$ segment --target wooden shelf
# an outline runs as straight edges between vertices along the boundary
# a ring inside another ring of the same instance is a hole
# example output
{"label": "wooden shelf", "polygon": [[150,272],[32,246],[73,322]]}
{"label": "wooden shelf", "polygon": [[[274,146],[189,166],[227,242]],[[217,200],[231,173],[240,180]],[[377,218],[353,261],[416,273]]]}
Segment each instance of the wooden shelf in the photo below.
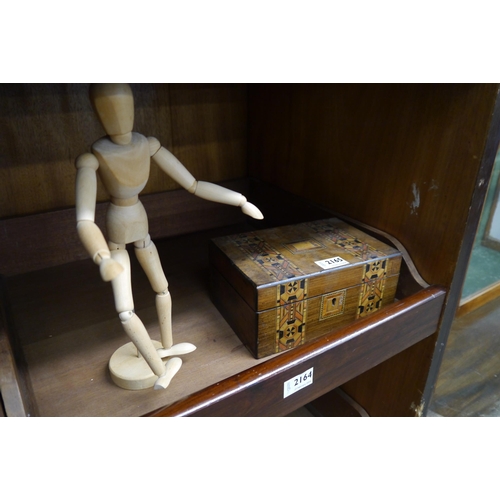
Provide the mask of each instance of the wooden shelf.
{"label": "wooden shelf", "polygon": [[[7,279],[9,321],[19,342],[26,364],[34,411],[41,416],[231,415],[236,416],[284,415],[336,387],[430,335],[436,331],[445,295],[443,287],[428,287],[401,299],[377,313],[287,353],[256,361],[245,348],[212,303],[209,290],[208,241],[213,237],[251,229],[247,224],[237,224],[156,241],[173,296],[173,321],[175,342],[190,341],[198,347],[196,351],[184,357],[183,367],[166,391],[127,391],[114,386],[106,366],[112,353],[127,341],[114,309],[109,285],[101,281],[93,263],[89,259],[13,276]],[[159,340],[153,291],[132,255],[135,308],[154,339]],[[284,400],[283,382],[314,366],[314,384]]]}
{"label": "wooden shelf", "polygon": [[[134,84],[137,132],[157,137],[198,179],[218,183],[242,193],[265,213],[265,221],[252,223],[254,228],[272,227],[338,215],[366,230],[368,226],[389,243],[404,245],[405,264],[402,268],[396,302],[377,313],[290,352],[255,361],[209,300],[207,242],[210,237],[248,228],[248,221],[238,210],[200,200],[183,191],[155,165],[141,198],[148,214],[151,234],[159,248],[173,297],[175,340],[195,342],[199,349],[185,357],[184,365],[167,391],[128,392],[113,386],[106,369],[112,352],[127,341],[113,307],[110,285],[101,282],[96,268],[85,253],[75,231],[74,162],[103,133],[89,102],[87,84],[11,84],[0,87],[0,104],[4,109],[3,134],[4,167],[0,171],[0,415],[282,415],[322,395],[326,408],[336,406],[331,388],[338,387],[371,416],[424,416],[433,391],[447,338],[458,305],[467,265],[500,138],[499,84],[376,84]],[[137,264],[133,272],[136,311],[158,339],[153,293]],[[313,366],[315,383],[284,399],[283,382]],[[95,221],[103,228],[105,204],[98,204]],[[98,185],[98,201],[107,200],[104,188]]]}
{"label": "wooden shelf", "polygon": [[[128,342],[114,309],[111,292],[107,284],[101,282],[92,262],[84,261],[17,276],[8,280],[11,320],[21,344],[27,367],[38,414],[45,416],[139,416],[168,404],[258,363],[247,352],[212,304],[208,295],[208,279],[204,248],[208,237],[217,232],[210,232],[157,243],[167,275],[174,302],[173,324],[176,342],[189,341],[197,345],[197,350],[184,358],[184,365],[167,391],[125,391],[115,386],[110,379],[107,368],[109,358],[115,349]],[[150,332],[152,338],[160,340],[154,305],[154,293],[132,256],[134,272],[134,294],[136,310]]]}
{"label": "wooden shelf", "polygon": [[[310,402],[434,333],[438,323],[446,291],[440,287],[431,287],[423,291],[390,306],[368,318],[361,320],[291,351],[273,358],[188,397],[168,407],[152,412],[149,416],[283,416]],[[285,399],[283,395],[285,382],[310,369],[314,368],[314,383]]]}

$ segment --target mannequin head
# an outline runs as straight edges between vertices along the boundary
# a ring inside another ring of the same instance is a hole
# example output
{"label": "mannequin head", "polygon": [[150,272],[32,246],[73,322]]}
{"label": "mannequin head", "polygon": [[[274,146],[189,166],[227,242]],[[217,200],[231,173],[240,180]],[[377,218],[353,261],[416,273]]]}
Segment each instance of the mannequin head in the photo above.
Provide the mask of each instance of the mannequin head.
{"label": "mannequin head", "polygon": [[134,103],[132,91],[128,84],[92,84],[90,87],[90,99],[102,125],[112,141],[118,144],[127,144],[130,142],[134,119]]}

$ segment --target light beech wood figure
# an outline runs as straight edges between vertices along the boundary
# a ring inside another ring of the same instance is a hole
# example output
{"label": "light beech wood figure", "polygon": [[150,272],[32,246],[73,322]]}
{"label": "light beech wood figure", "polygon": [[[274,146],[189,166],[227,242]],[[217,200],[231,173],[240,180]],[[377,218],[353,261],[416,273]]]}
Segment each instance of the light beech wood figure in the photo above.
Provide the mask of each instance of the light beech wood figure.
{"label": "light beech wood figure", "polygon": [[[103,280],[111,282],[117,312],[124,330],[132,342],[119,348],[110,359],[109,366],[113,381],[122,388],[134,390],[152,387],[156,389],[166,388],[181,367],[182,361],[178,356],[192,352],[197,347],[187,342],[174,345],[172,331],[172,303],[167,280],[163,271],[157,250],[149,235],[147,214],[138,196],[148,182],[151,158],[168,175],[189,192],[201,198],[238,207],[246,214],[257,219],[263,219],[262,213],[241,194],[208,182],[197,181],[175,156],[162,146],[158,140],[132,131],[134,120],[134,104],[132,90],[128,84],[91,84],[90,98],[99,119],[107,134],[92,145],[92,153],[85,153],[77,158],[76,195],[77,232],[85,248],[99,269]],[[156,294],[156,306],[160,328],[161,342],[152,341],[143,323],[134,311],[129,255],[126,249],[126,244],[133,244],[136,256]],[[95,212],[97,192],[97,174],[111,197],[106,217],[107,242],[101,230],[95,223]]]}

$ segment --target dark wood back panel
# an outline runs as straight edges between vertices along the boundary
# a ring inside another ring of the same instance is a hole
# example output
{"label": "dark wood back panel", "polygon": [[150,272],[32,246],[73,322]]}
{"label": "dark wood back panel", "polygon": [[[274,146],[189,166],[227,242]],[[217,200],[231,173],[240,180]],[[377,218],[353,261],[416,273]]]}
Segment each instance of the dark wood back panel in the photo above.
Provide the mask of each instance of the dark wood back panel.
{"label": "dark wood back panel", "polygon": [[249,168],[251,175],[385,231],[399,239],[408,250],[423,278],[428,282],[449,286],[453,276],[491,120],[497,92],[497,85],[312,85],[273,85],[251,86],[249,90]]}
{"label": "dark wood back panel", "polygon": [[[78,155],[89,151],[91,144],[105,133],[95,117],[88,98],[88,84],[0,84],[0,218],[32,214],[74,206],[75,160]],[[197,178],[212,181],[235,179],[246,175],[247,106],[245,85],[217,84],[196,85],[170,84],[131,84],[135,100],[135,130],[145,135],[155,136],[182,161]],[[174,182],[153,164],[150,179],[143,193],[155,193],[178,188]],[[98,201],[108,199],[104,190],[99,184]]]}

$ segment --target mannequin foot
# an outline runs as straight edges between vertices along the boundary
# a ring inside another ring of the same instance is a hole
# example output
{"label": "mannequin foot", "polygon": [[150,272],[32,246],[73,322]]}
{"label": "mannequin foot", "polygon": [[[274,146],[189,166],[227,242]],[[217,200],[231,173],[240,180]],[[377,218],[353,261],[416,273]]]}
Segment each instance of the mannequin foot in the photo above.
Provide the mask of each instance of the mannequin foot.
{"label": "mannequin foot", "polygon": [[174,344],[171,348],[167,349],[161,348],[156,350],[162,359],[169,356],[177,356],[189,353],[195,350],[197,347],[190,343],[184,342],[185,343]]}
{"label": "mannequin foot", "polygon": [[179,357],[175,357],[168,360],[166,364],[166,370],[164,374],[158,378],[154,385],[154,389],[158,390],[167,388],[173,378],[182,366],[182,361]]}

